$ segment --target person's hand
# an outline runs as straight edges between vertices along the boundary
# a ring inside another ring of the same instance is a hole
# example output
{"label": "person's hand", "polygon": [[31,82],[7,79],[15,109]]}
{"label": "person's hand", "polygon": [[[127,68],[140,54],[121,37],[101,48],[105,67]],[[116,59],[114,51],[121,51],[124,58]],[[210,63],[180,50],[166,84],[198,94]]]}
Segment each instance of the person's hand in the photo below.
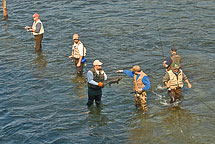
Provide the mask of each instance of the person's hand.
{"label": "person's hand", "polygon": [[119,70],[115,72],[119,73],[122,73],[124,71],[122,70]]}
{"label": "person's hand", "polygon": [[137,93],[138,92],[140,95],[143,91],[143,89],[138,89]]}
{"label": "person's hand", "polygon": [[72,58],[74,56],[68,56],[68,58]]}
{"label": "person's hand", "polygon": [[168,82],[165,82],[166,88],[167,88],[171,87],[169,86]]}
{"label": "person's hand", "polygon": [[164,67],[168,67],[168,64],[167,66],[166,61],[164,61],[163,64]]}
{"label": "person's hand", "polygon": [[77,64],[77,67],[80,67],[81,65],[81,63],[79,61]]}
{"label": "person's hand", "polygon": [[99,82],[98,85],[100,87],[104,86],[103,85],[103,83]]}
{"label": "person's hand", "polygon": [[188,87],[191,88],[193,86],[189,83],[188,82]]}
{"label": "person's hand", "polygon": [[26,25],[25,29],[29,29],[31,27],[27,26]]}

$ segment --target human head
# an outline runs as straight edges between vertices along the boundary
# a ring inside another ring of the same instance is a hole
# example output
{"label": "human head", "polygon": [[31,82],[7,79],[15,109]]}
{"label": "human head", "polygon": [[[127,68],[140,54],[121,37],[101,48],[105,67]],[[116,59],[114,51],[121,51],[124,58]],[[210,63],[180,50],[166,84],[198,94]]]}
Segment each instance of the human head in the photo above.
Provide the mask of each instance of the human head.
{"label": "human head", "polygon": [[176,61],[173,65],[173,71],[176,72],[177,72],[180,67],[178,63]]}
{"label": "human head", "polygon": [[39,19],[39,15],[40,14],[36,13],[32,16],[35,22],[36,21]]}
{"label": "human head", "polygon": [[172,55],[174,52],[175,54],[177,50],[176,47],[172,47],[171,50]]}
{"label": "human head", "polygon": [[73,37],[74,42],[77,43],[79,40],[79,35],[78,34],[74,34]]}
{"label": "human head", "polygon": [[141,72],[141,69],[139,65],[134,65],[136,66],[133,66],[130,70],[134,72],[135,74]]}
{"label": "human head", "polygon": [[96,71],[97,70],[101,70],[101,67],[103,63],[98,60],[95,60],[93,63],[93,65]]}

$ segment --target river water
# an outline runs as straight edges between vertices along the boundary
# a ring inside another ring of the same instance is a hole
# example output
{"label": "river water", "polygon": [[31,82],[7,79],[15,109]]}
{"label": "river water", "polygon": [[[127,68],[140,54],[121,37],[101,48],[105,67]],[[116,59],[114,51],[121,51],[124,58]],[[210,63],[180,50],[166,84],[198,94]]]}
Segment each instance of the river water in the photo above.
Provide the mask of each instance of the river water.
{"label": "river water", "polygon": [[[215,21],[214,17],[215,9],[215,0],[108,0],[104,1],[96,0],[23,0],[11,1],[7,0],[8,21],[0,21],[0,144],[36,144],[107,143],[182,144],[212,144],[215,140],[215,100],[214,96],[215,92],[214,86],[215,80],[215,47]],[[92,63],[96,58],[103,62],[103,68],[109,77],[122,76],[120,83],[110,86],[106,86],[103,90],[103,106],[99,108],[94,107],[90,109],[86,108],[87,96],[87,85],[84,78],[76,77],[75,67],[67,57],[71,53],[72,37],[73,33],[78,33],[87,50],[87,63],[84,74],[92,67]],[[165,71],[162,67],[162,61],[169,55],[171,46],[176,46],[181,57],[183,70],[192,84],[192,89],[188,88],[186,83],[182,91],[183,99],[179,106],[172,109],[168,103],[169,99],[166,91],[160,89]],[[133,94],[129,94],[132,90],[132,78],[114,72],[119,69],[129,69],[136,64],[140,65],[144,72],[150,76],[151,88],[147,93],[149,112],[144,115],[141,109],[135,107]],[[24,30],[25,25],[31,26],[33,21],[32,16],[35,12],[39,13],[45,28],[42,53],[35,53],[33,36]]]}

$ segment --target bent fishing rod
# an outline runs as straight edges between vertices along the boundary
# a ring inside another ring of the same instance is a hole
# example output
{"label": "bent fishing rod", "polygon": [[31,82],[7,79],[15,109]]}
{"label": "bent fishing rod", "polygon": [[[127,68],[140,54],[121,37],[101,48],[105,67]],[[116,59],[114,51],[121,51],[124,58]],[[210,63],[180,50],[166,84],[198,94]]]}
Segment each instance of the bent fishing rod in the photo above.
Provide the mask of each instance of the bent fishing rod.
{"label": "bent fishing rod", "polygon": [[158,35],[161,46],[162,53],[163,57],[163,59],[165,59],[163,46],[160,34],[160,30],[159,32],[160,28],[158,23],[158,28],[157,32],[158,30]]}

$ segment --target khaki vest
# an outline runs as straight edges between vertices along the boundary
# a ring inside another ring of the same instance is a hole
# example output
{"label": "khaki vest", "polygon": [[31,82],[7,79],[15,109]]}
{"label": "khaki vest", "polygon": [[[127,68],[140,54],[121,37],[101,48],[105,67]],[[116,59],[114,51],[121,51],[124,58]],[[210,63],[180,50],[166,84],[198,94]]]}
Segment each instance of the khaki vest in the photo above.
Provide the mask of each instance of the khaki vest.
{"label": "khaki vest", "polygon": [[181,68],[181,56],[180,56],[175,53],[171,56],[172,62],[169,67],[168,70],[173,70],[173,65],[176,61],[178,63],[180,68]]}
{"label": "khaki vest", "polygon": [[32,35],[37,35],[45,33],[44,32],[43,23],[39,20],[38,19],[36,23],[34,20],[32,27],[32,29],[36,30],[36,25],[37,23],[41,23],[41,28],[39,32],[40,33],[31,32],[34,34]]}
{"label": "khaki vest", "polygon": [[183,74],[182,76],[183,73],[181,69],[179,70],[178,79],[177,77],[173,72],[172,70],[168,71],[168,72],[170,79],[168,82],[169,85],[171,89],[176,89],[174,88],[181,87],[182,89],[183,85]]}
{"label": "khaki vest", "polygon": [[[99,75],[97,74],[94,68],[90,68],[92,69],[90,70],[93,74],[93,80],[97,82],[103,82],[104,80],[104,71],[102,70],[99,71]],[[99,86],[88,83],[88,87],[95,89],[99,89],[102,87],[99,87]]]}
{"label": "khaki vest", "polygon": [[80,57],[80,53],[78,47],[81,43],[83,46],[83,56],[86,56],[86,49],[82,43],[81,42],[80,40],[77,44],[75,42],[72,46],[72,56],[75,58],[79,58]]}
{"label": "khaki vest", "polygon": [[[145,87],[145,85],[143,83],[142,80],[144,76],[148,76],[142,70],[140,76],[138,77],[138,79],[137,79],[137,75],[136,74],[134,75],[134,88],[133,89],[134,91],[138,91],[138,89],[143,89],[143,87]],[[137,80],[136,79],[137,79]]]}

